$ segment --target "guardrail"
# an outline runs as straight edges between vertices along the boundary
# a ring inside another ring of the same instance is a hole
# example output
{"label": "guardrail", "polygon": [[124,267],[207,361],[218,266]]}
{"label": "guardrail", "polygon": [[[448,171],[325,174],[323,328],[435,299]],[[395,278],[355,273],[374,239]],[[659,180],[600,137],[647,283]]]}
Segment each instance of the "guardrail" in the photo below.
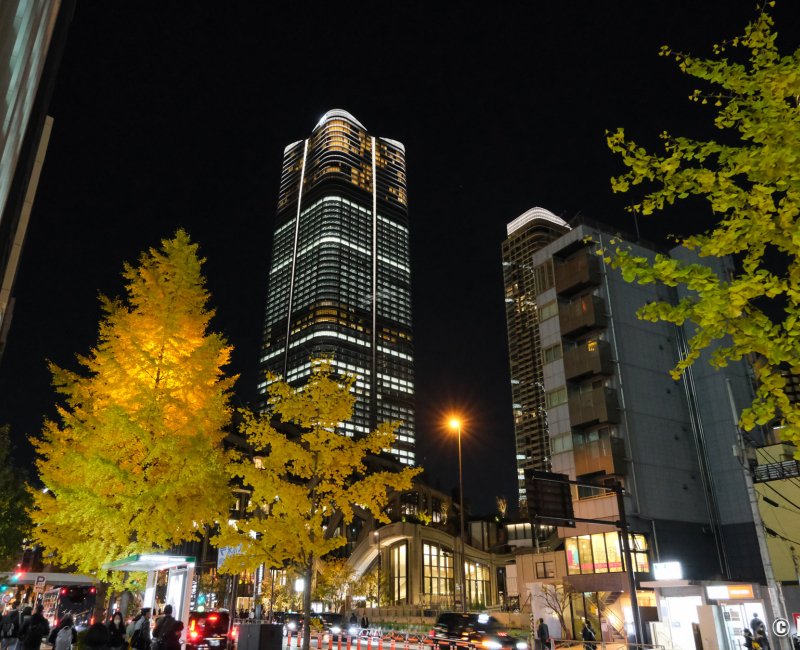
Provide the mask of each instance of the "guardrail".
{"label": "guardrail", "polygon": [[656,644],[638,644],[625,641],[588,641],[569,639],[551,639],[551,642],[547,649],[540,649],[538,643],[533,646],[533,650],[665,650],[665,646]]}

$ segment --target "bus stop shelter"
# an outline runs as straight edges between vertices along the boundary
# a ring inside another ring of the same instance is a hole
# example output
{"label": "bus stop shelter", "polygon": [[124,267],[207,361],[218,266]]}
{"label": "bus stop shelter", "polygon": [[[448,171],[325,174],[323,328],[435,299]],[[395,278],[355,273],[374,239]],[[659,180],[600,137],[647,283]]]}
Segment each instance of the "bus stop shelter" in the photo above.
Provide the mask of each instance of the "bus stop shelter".
{"label": "bus stop shelter", "polygon": [[168,571],[166,603],[172,606],[175,618],[184,622],[185,627],[183,637],[188,626],[192,588],[195,570],[196,557],[164,554],[136,554],[105,565],[103,569],[111,571],[140,572],[147,572],[147,578],[143,600],[143,607],[154,609],[156,592],[157,574],[161,571]]}

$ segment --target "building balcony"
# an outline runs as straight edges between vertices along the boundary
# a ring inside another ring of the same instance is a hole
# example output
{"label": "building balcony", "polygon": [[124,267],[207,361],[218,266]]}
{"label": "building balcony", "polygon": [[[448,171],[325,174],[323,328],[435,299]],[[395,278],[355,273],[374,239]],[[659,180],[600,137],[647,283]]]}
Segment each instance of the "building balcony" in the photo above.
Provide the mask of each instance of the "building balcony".
{"label": "building balcony", "polygon": [[625,445],[622,439],[604,435],[598,440],[574,447],[573,451],[576,477],[602,472],[608,475],[620,476],[625,474]]}
{"label": "building balcony", "polygon": [[569,411],[571,426],[579,428],[601,423],[619,423],[619,404],[616,390],[601,387],[582,394],[574,394],[569,397]]}
{"label": "building balcony", "polygon": [[572,380],[581,379],[596,375],[613,375],[613,363],[610,343],[606,341],[599,341],[593,340],[564,352],[563,359],[566,380]]}
{"label": "building balcony", "polygon": [[576,336],[597,329],[606,328],[608,320],[605,312],[605,305],[603,299],[597,296],[587,295],[564,306],[559,309],[559,323],[562,336]]}
{"label": "building balcony", "polygon": [[600,264],[596,256],[584,249],[576,255],[562,262],[555,264],[555,286],[557,295],[568,296],[588,287],[599,286],[601,279]]}

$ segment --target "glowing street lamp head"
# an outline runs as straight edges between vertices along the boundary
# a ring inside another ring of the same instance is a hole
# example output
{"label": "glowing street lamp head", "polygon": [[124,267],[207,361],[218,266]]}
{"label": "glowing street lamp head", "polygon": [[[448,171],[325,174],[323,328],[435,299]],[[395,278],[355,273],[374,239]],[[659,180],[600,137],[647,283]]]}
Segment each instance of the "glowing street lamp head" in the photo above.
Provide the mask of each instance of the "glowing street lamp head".
{"label": "glowing street lamp head", "polygon": [[462,424],[460,419],[456,417],[451,417],[448,422],[449,428],[453,430],[457,430],[461,428],[461,424]]}

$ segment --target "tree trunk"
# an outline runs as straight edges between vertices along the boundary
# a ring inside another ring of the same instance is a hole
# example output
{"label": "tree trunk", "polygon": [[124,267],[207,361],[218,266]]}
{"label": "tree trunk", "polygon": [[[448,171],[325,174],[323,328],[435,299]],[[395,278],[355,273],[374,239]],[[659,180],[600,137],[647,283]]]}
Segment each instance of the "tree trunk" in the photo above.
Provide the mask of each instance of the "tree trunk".
{"label": "tree trunk", "polygon": [[94,609],[92,615],[93,622],[97,622],[106,623],[105,619],[107,603],[107,599],[109,595],[108,588],[108,584],[100,581],[96,586],[96,600]]}
{"label": "tree trunk", "polygon": [[312,582],[314,563],[313,556],[308,559],[305,568],[303,599],[303,637],[302,650],[309,650],[310,646],[310,630],[311,608],[311,600]]}

